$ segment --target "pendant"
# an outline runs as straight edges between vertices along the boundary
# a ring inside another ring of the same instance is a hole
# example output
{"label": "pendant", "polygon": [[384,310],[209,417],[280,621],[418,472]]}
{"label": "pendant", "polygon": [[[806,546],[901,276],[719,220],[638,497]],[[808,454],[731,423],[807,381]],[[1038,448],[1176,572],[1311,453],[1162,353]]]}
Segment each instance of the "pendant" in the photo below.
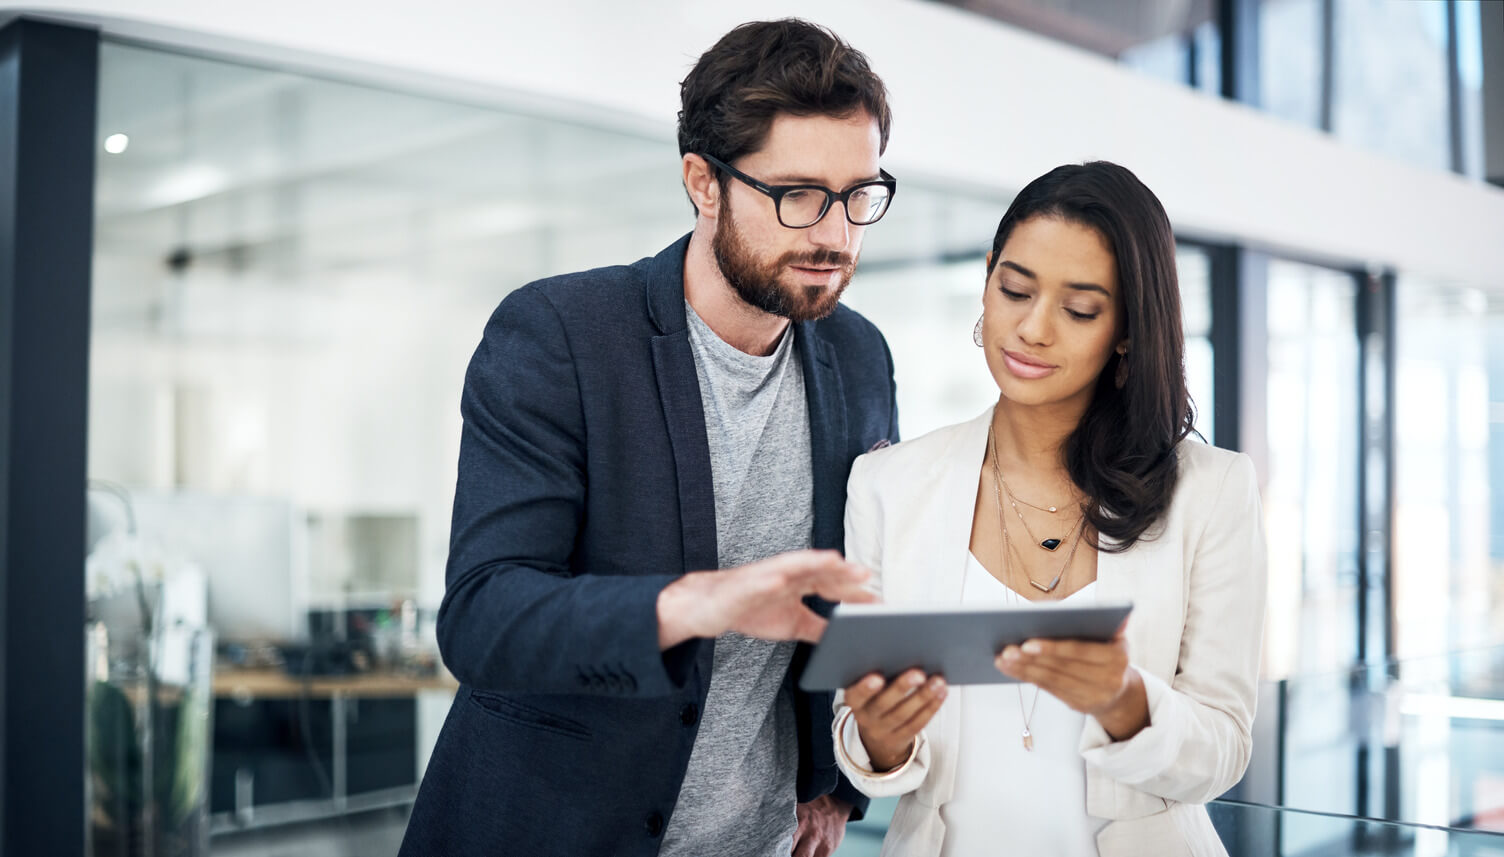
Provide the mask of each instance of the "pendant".
{"label": "pendant", "polygon": [[1057,507],[1055,506],[1051,506],[1046,510],[1050,513],[1056,513],[1057,511]]}
{"label": "pendant", "polygon": [[1030,577],[1028,581],[1033,587],[1044,593],[1050,593],[1057,587],[1060,581],[1063,576],[1063,572],[1055,577],[1048,585],[1038,583]]}
{"label": "pendant", "polygon": [[1058,538],[1048,538],[1041,541],[1040,546],[1049,551],[1054,551],[1059,547],[1062,542],[1062,540]]}
{"label": "pendant", "polygon": [[1033,738],[1029,729],[1025,727],[1022,732],[1022,742],[1026,751],[1032,752],[1033,748]]}

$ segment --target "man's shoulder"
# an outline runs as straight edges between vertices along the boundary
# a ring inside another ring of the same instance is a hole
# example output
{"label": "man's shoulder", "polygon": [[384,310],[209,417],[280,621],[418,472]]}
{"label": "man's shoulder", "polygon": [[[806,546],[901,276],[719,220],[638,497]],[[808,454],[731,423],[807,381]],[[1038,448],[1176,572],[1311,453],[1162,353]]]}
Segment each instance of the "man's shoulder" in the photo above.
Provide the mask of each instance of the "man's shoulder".
{"label": "man's shoulder", "polygon": [[641,302],[647,275],[646,266],[651,256],[634,263],[607,266],[550,276],[527,283],[513,293],[543,299],[561,313],[570,315],[573,311],[612,308],[618,308],[632,301]]}
{"label": "man's shoulder", "polygon": [[818,334],[840,345],[847,342],[858,343],[883,344],[884,340],[878,328],[873,323],[858,312],[842,304],[838,304],[836,308],[829,316],[814,323]]}

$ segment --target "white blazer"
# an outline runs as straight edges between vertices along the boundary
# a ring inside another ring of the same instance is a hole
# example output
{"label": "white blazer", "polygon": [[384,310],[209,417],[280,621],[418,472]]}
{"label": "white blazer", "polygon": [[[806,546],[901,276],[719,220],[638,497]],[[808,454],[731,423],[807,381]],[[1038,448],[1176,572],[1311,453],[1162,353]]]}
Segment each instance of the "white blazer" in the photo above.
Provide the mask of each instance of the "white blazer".
{"label": "white blazer", "polygon": [[[1166,516],[1124,553],[1098,552],[1097,597],[1100,602],[1133,602],[1126,631],[1130,660],[1144,678],[1151,724],[1128,741],[1113,742],[1095,719],[1088,716],[1079,745],[1086,768],[1086,813],[1111,821],[1096,838],[1101,857],[1226,854],[1203,806],[1239,781],[1249,762],[1265,600],[1266,552],[1255,472],[1249,457],[1189,440],[1180,444],[1177,487]],[[847,557],[872,569],[885,603],[960,603],[980,474],[992,408],[978,418],[857,458],[850,473],[845,528]],[[924,731],[915,757],[902,772],[879,779],[855,766],[869,764],[851,718],[844,735],[833,736],[850,752],[840,766],[855,786],[874,797],[903,794],[883,846],[883,857],[939,855],[946,831],[939,810],[954,794],[963,687],[956,687]],[[837,696],[837,724],[845,708]]]}

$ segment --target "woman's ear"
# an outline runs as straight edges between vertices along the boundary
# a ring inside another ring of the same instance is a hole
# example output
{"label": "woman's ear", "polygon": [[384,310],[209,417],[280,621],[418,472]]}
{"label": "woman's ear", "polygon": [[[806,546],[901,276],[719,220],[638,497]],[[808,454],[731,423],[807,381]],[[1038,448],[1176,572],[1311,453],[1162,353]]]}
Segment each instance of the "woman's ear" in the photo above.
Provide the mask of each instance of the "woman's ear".
{"label": "woman's ear", "polygon": [[713,170],[707,161],[697,154],[688,153],[683,156],[681,165],[683,182],[687,193],[701,216],[713,219],[718,216],[720,187]]}
{"label": "woman's ear", "polygon": [[989,250],[986,256],[986,268],[990,271],[992,267],[994,252]]}

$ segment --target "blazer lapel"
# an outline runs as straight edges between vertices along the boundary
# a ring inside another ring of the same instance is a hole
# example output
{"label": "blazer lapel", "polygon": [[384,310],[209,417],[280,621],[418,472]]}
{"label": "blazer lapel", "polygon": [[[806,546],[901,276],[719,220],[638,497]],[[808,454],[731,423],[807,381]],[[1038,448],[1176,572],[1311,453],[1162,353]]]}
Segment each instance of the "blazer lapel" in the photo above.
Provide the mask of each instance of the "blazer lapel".
{"label": "blazer lapel", "polygon": [[936,537],[934,553],[938,560],[932,572],[934,578],[930,591],[936,600],[949,603],[960,603],[962,597],[980,473],[985,456],[987,432],[994,409],[990,408],[970,422],[957,435],[952,449],[939,459],[940,464],[935,475],[935,499],[932,505],[936,515],[932,524]]}
{"label": "blazer lapel", "polygon": [[685,567],[682,572],[719,568],[712,472],[707,435],[699,384],[688,332],[683,289],[683,265],[688,242],[687,235],[650,261],[646,286],[649,315],[662,334],[652,339],[652,351],[657,385],[675,464]]}
{"label": "blazer lapel", "polygon": [[797,326],[799,350],[805,383],[809,422],[813,487],[813,509],[812,546],[819,549],[842,549],[844,541],[845,476],[849,470],[849,461],[843,453],[847,446],[847,417],[841,376],[830,344],[820,337],[813,323],[802,323]]}

